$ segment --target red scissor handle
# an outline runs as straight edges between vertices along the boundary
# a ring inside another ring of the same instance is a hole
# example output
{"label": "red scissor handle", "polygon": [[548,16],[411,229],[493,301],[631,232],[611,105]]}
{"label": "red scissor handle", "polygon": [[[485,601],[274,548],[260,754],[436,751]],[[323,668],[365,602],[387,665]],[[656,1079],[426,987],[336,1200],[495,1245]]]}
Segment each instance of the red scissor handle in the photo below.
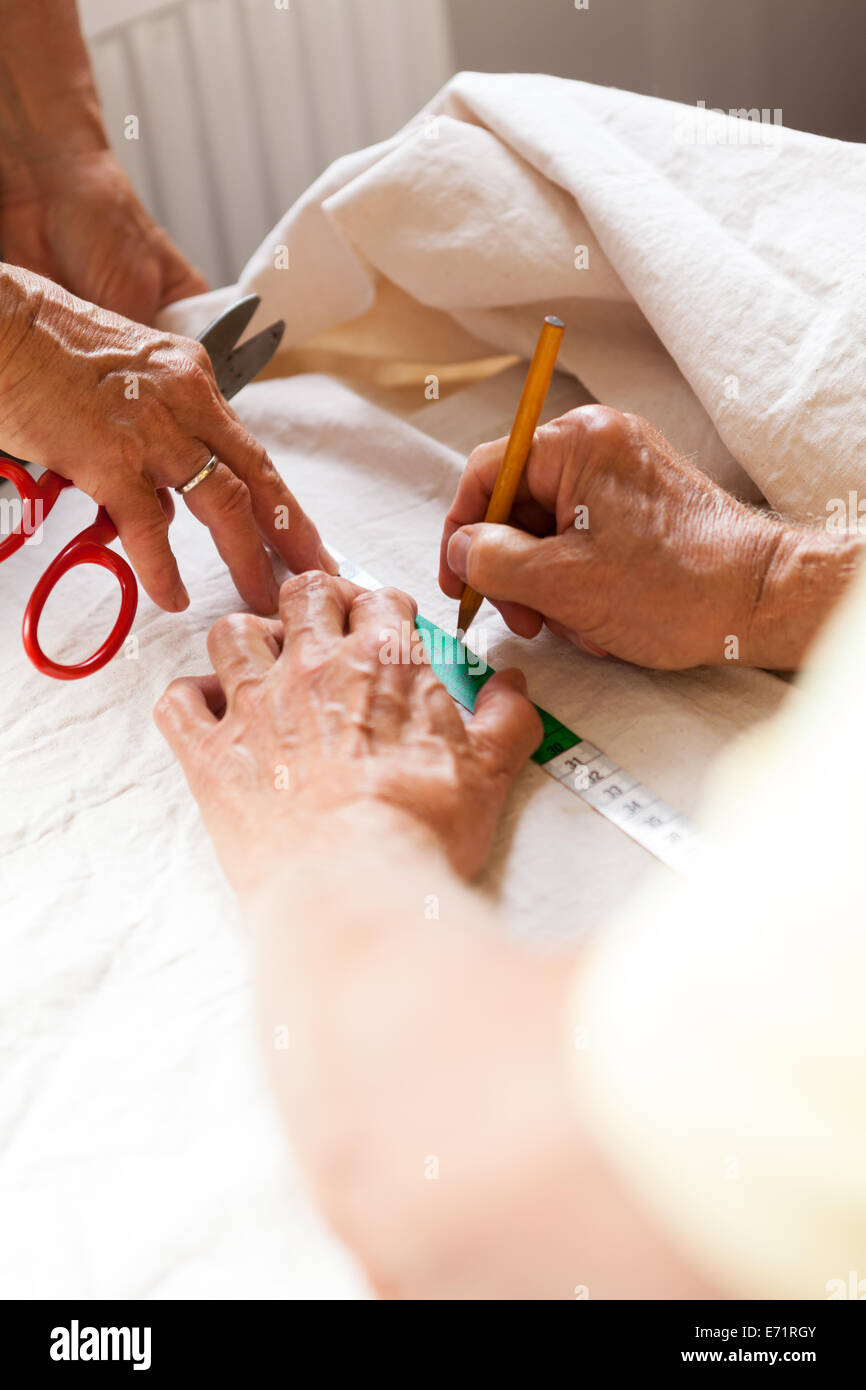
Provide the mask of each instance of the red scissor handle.
{"label": "red scissor handle", "polygon": [[[105,508],[100,507],[94,522],[66,545],[37,582],[25,611],[22,630],[23,643],[29,659],[41,673],[62,680],[80,679],[103,668],[118,651],[130,631],[137,608],[138,589],[133,570],[122,556],[108,548],[118,534]],[[63,665],[47,657],[39,644],[38,627],[44,606],[57,582],[72,569],[83,564],[98,565],[110,571],[117,578],[121,591],[120,611],[111,633],[91,656],[77,664]],[[0,455],[0,475],[8,478],[17,487],[23,504],[37,510],[28,519],[23,516],[20,526],[0,543],[0,561],[15,552],[39,526],[69,482],[51,471],[46,471],[36,480],[16,462]]]}
{"label": "red scissor handle", "polygon": [[49,514],[62,490],[71,485],[67,480],[50,471],[45,472],[35,480],[25,467],[0,450],[0,477],[6,477],[16,488],[22,501],[22,516],[19,525],[0,542],[0,562],[15,553],[39,528],[45,517]]}

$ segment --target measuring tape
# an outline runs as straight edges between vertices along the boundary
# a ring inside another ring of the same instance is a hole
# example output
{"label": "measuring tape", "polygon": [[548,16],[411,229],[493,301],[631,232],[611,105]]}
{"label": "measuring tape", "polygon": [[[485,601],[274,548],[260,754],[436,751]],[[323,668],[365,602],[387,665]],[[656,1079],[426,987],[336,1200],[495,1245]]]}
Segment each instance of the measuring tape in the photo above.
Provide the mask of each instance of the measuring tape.
{"label": "measuring tape", "polygon": [[[678,872],[686,873],[699,842],[696,830],[688,820],[594,746],[568,728],[547,711],[536,705],[544,730],[542,742],[531,757],[547,774],[581,799],[663,863]],[[419,614],[414,623],[423,640],[433,670],[454,700],[471,712],[480,689],[495,672],[484,662],[484,672],[472,669],[473,652],[446,631]],[[365,589],[379,589],[382,584],[331,546],[327,547],[340,564],[340,576]]]}

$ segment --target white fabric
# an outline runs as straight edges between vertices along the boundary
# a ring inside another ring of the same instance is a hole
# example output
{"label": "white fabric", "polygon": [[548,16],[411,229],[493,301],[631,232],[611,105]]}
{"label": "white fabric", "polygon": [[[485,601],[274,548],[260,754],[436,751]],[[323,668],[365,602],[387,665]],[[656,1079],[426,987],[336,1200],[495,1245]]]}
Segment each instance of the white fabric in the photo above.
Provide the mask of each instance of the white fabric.
{"label": "white fabric", "polygon": [[[712,474],[792,514],[826,515],[828,500],[862,484],[862,441],[866,434],[866,314],[861,245],[866,216],[865,147],[713,114],[654,99],[549,77],[466,73],[457,77],[406,130],[384,144],[338,161],[302,198],[253,257],[242,278],[285,316],[292,344],[361,314],[365,316],[341,341],[426,362],[471,355],[476,341],[529,355],[542,312],[557,311],[568,325],[560,360],[599,400],[646,416]],[[587,248],[588,269],[575,268],[575,248]],[[382,294],[381,276],[401,294]]]}
{"label": "white fabric", "polygon": [[[563,365],[609,402],[645,413],[717,475],[746,488],[730,448],[773,502],[821,511],[829,460],[841,490],[853,474],[851,438],[862,431],[862,334],[846,336],[844,247],[856,209],[850,182],[858,152],[785,131],[784,156],[739,149],[708,165],[667,138],[682,108],[550,79],[461,76],[431,108],[446,112],[434,136],[427,126],[337,164],[265,243],[241,282],[264,293],[263,318],[286,315],[289,342],[415,365],[418,388],[403,390],[401,413],[378,406],[344,382],[309,374],[254,383],[236,402],[332,543],[387,581],[412,590],[431,619],[454,621],[434,582],[440,527],[470,442],[504,433],[519,390],[520,369],[437,402],[424,400],[424,375],[486,352],[528,350],[542,310],[557,309],[569,322]],[[175,674],[206,670],[206,628],[239,602],[206,534],[182,508],[172,536],[194,604],[185,616],[164,616],[143,597],[134,629],[140,649],[84,683],[54,684],[29,669],[20,644],[19,619],[35,579],[63,541],[92,516],[92,503],[68,494],[46,524],[44,545],[30,545],[3,567],[1,666],[6,715],[2,745],[0,1015],[4,1059],[0,1119],[0,1295],[358,1296],[365,1288],[299,1192],[250,1042],[247,951],[183,780],[150,722],[151,703]],[[548,637],[524,645],[485,611],[492,664],[523,664],[534,697],[685,811],[693,809],[707,764],[732,735],[776,708],[784,688],[772,675],[733,669],[658,675],[584,657]],[[532,766],[521,777],[485,880],[517,930],[538,938],[595,927],[648,869],[644,852]],[[112,607],[96,575],[67,580],[57,629],[64,658],[110,625]],[[167,322],[198,332],[220,296],[176,307]],[[720,403],[724,375],[739,374],[741,400]],[[583,398],[560,381],[548,414]],[[590,270],[573,269],[573,247],[590,245]],[[288,246],[290,270],[274,270],[274,247]]]}

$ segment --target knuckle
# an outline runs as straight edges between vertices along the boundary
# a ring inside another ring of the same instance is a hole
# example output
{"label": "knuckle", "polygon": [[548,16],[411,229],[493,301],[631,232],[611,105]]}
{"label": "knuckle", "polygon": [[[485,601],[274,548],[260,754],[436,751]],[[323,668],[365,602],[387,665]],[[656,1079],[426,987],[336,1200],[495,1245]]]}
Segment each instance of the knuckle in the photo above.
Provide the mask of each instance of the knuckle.
{"label": "knuckle", "polygon": [[[144,471],[148,452],[143,425],[146,430],[146,419],[136,418],[134,423],[126,421],[118,422],[118,427],[113,431],[112,448],[115,450],[119,466],[118,471],[126,475],[141,475]],[[148,401],[145,405],[145,413],[150,414],[150,405]]]}
{"label": "knuckle", "polygon": [[192,398],[198,403],[206,403],[213,399],[215,387],[208,362],[197,360],[185,352],[179,355],[172,371],[171,385],[176,397],[180,395],[186,398]]}
{"label": "knuckle", "polygon": [[185,341],[172,333],[151,329],[141,329],[137,336],[135,347],[135,359],[142,368],[154,368],[158,373],[165,369],[173,369],[178,347]]}
{"label": "knuckle", "polygon": [[212,365],[210,357],[204,345],[196,339],[181,338],[176,340],[186,360],[203,374],[208,380],[212,380]]}
{"label": "knuckle", "polygon": [[240,519],[251,512],[250,492],[245,483],[234,474],[229,473],[224,479],[219,502],[220,512],[225,516],[232,519]]}
{"label": "knuckle", "polygon": [[262,676],[258,673],[242,675],[236,682],[232,694],[232,701],[235,708],[241,707],[249,710],[254,707],[260,706],[262,693]]}
{"label": "knuckle", "polygon": [[378,591],[381,600],[389,605],[403,608],[408,607],[414,611],[416,607],[415,603],[411,596],[405,591],[393,586],[388,586]]}
{"label": "knuckle", "polygon": [[507,440],[504,436],[497,440],[487,441],[480,443],[473,448],[467,460],[467,469],[476,469],[484,467],[491,459],[504,450]]}
{"label": "knuckle", "polygon": [[625,416],[620,411],[600,403],[578,408],[584,424],[588,432],[599,437],[602,442],[615,446],[626,441],[629,433],[629,427]]}
{"label": "knuckle", "polygon": [[467,458],[466,467],[467,472],[475,471],[483,466],[490,448],[490,444],[484,443],[474,447]]}
{"label": "knuckle", "polygon": [[316,570],[308,570],[285,580],[281,587],[281,597],[291,597],[304,594],[313,596],[328,593],[333,582],[330,577],[322,571]]}
{"label": "knuckle", "polygon": [[379,595],[384,591],[376,590],[362,589],[354,599],[352,605],[353,609],[362,609],[366,610],[371,604],[375,605],[379,600]]}
{"label": "knuckle", "polygon": [[180,701],[184,685],[182,677],[172,681],[160,695],[153,706],[153,716],[158,725],[170,721]]}
{"label": "knuckle", "polygon": [[492,561],[495,556],[495,547],[484,530],[473,538],[468,555],[466,574],[467,580],[470,586],[480,591],[484,589],[491,576]]}
{"label": "knuckle", "polygon": [[161,545],[167,542],[169,527],[168,518],[158,503],[153,507],[148,507],[147,512],[135,521],[131,528],[133,535],[133,543],[140,545]]}
{"label": "knuckle", "polygon": [[265,482],[282,484],[282,480],[267,451],[259,442],[249,437],[248,444],[251,472],[253,481]]}
{"label": "knuckle", "polygon": [[215,622],[208,633],[208,647],[215,645],[230,645],[236,642],[255,625],[254,615],[241,613],[225,614]]}
{"label": "knuckle", "polygon": [[639,416],[632,413],[624,413],[622,417],[626,441],[631,448],[637,451],[647,445],[651,437],[651,428],[646,420]]}

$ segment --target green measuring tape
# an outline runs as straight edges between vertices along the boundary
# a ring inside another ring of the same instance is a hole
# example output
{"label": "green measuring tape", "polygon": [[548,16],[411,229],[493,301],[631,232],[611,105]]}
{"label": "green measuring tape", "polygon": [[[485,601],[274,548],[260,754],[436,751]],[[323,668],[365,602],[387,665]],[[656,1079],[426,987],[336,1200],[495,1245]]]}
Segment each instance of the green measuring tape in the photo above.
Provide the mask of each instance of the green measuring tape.
{"label": "green measuring tape", "polygon": [[[543,738],[532,758],[543,770],[662,862],[679,872],[687,872],[699,840],[693,826],[686,818],[606,756],[601,750],[569,729],[551,713],[535,705],[543,725]],[[453,699],[471,713],[479,691],[495,672],[485,661],[483,670],[471,668],[480,661],[466,645],[433,622],[419,615],[415,621],[433,670]],[[382,588],[377,579],[329,546],[340,565],[340,575],[366,589]]]}
{"label": "green measuring tape", "polygon": [[[466,645],[421,615],[416,618],[415,627],[420,632],[434,672],[452,697],[468,711],[472,712],[479,691],[495,672],[488,665],[483,672],[472,671],[469,667]],[[542,741],[531,758],[541,766],[584,741],[547,711],[536,705],[536,709],[543,723],[544,733]]]}

